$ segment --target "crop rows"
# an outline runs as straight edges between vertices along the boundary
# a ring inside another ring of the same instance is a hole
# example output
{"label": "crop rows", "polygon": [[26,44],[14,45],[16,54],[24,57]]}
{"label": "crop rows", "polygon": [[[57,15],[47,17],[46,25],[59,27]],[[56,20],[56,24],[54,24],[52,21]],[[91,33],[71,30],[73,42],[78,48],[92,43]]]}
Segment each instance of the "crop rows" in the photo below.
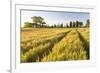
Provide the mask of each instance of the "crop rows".
{"label": "crop rows", "polygon": [[85,60],[89,59],[89,28],[79,28],[81,29],[74,28],[66,29],[62,28],[52,29],[37,29],[39,28],[32,30],[29,29],[25,30],[27,29],[22,30],[21,35],[22,40],[21,41],[21,61],[22,63],[31,62],[43,62],[54,61],[58,61],[75,60]]}

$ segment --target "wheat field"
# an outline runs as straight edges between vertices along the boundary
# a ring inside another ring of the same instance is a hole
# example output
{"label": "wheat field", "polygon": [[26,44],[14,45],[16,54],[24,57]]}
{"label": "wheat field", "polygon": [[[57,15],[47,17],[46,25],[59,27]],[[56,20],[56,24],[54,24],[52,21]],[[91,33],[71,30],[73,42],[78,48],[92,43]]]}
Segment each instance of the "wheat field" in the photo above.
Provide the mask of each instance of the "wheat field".
{"label": "wheat field", "polygon": [[86,60],[90,59],[89,55],[89,51],[90,37],[89,38],[90,34],[90,31],[88,27],[86,28],[21,28],[21,43],[20,41],[21,49],[21,63],[39,62],[43,62],[58,61],[63,61],[80,60]]}

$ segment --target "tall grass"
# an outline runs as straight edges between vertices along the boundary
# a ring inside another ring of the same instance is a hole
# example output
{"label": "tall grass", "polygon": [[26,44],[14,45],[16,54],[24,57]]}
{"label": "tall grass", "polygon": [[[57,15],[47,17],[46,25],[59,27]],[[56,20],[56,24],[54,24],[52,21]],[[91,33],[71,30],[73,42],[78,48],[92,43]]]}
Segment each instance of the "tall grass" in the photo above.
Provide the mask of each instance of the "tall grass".
{"label": "tall grass", "polygon": [[21,63],[36,62],[41,62],[56,61],[60,61],[77,60],[87,60],[89,56],[89,41],[90,43],[89,36],[89,28],[78,28],[80,29],[74,28],[66,28],[68,29],[62,28],[51,28],[53,29],[47,28],[43,28],[39,29],[37,28],[31,29],[33,28],[29,28],[27,29],[22,29],[21,34]]}
{"label": "tall grass", "polygon": [[[32,44],[31,45],[33,45],[33,48],[28,50],[30,50],[24,53],[21,55],[21,62],[34,62],[34,61],[37,61],[37,58],[40,61],[43,56],[45,53],[46,56],[49,53],[49,51],[51,51],[53,46],[54,46],[55,43],[59,42],[70,31],[58,34],[57,35],[50,39],[47,39],[40,42],[39,40],[38,43],[41,43],[37,45],[37,43],[33,43],[36,44],[35,46]],[[24,49],[22,48],[22,49]],[[37,45],[37,46],[36,45]],[[25,51],[26,51],[26,50]]]}
{"label": "tall grass", "polygon": [[82,45],[82,41],[79,39],[78,34],[76,31],[73,31],[71,32],[66,36],[58,43],[54,46],[52,52],[47,56],[43,56],[45,57],[41,60],[45,62],[48,61],[58,61],[73,60],[83,60],[87,59],[87,55],[85,49]]}

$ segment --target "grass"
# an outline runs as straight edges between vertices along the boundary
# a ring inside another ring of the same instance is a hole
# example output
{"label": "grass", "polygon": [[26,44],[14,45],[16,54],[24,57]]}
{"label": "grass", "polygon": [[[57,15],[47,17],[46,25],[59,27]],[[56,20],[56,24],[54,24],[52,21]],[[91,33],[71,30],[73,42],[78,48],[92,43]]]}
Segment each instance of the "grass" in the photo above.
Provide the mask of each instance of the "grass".
{"label": "grass", "polygon": [[79,29],[75,28],[22,28],[21,31],[21,63],[36,62],[43,62],[56,61],[60,61],[77,60],[88,60],[89,58],[89,28],[77,28]]}

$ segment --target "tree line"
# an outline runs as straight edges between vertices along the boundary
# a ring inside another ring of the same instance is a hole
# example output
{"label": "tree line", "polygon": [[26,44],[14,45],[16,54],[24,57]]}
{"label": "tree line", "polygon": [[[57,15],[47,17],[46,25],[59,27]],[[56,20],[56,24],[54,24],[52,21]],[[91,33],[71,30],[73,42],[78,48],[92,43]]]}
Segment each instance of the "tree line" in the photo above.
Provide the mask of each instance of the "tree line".
{"label": "tree line", "polygon": [[90,26],[90,22],[88,18],[86,21],[86,22],[85,26],[83,24],[83,22],[76,20],[78,21],[70,21],[69,24],[67,22],[65,26],[63,23],[59,24],[55,24],[50,26],[49,24],[48,26],[44,20],[45,19],[39,16],[33,16],[32,18],[31,16],[32,22],[25,22],[24,24],[24,28],[31,28],[29,27],[34,28],[79,28],[77,27],[81,28],[79,27],[89,27]]}

